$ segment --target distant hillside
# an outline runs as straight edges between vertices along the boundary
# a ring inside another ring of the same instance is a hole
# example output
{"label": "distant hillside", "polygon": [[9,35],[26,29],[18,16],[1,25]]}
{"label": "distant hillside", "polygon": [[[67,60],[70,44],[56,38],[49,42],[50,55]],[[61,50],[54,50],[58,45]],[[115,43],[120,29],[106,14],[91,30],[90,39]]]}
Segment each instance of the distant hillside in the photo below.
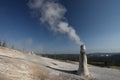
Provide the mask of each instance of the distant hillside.
{"label": "distant hillside", "polygon": [[[88,59],[88,63],[100,66],[120,66],[120,53],[89,53],[91,54],[87,54]],[[42,56],[43,56],[55,59],[63,60],[67,61],[66,60],[74,61],[78,61],[79,59],[79,54],[42,54]]]}

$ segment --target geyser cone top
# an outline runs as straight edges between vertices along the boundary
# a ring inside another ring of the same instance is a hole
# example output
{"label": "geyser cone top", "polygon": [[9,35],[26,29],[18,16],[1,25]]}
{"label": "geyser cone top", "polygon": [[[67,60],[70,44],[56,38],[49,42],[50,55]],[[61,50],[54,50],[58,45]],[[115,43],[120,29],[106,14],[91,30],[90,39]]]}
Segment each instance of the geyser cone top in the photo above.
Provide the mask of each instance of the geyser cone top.
{"label": "geyser cone top", "polygon": [[86,48],[84,44],[83,44],[80,46],[81,50],[86,50]]}

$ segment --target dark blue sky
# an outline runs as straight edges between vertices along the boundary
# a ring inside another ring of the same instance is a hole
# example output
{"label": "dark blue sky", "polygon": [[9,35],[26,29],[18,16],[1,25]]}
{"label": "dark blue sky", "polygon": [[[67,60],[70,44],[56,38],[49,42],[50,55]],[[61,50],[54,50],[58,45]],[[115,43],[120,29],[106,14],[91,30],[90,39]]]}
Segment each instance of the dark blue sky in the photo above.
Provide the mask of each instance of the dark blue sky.
{"label": "dark blue sky", "polygon": [[[67,21],[76,31],[76,32],[84,43],[85,43],[88,50],[88,52],[119,52],[120,50],[120,0],[60,0],[60,3],[64,5],[66,7],[67,11],[65,15]],[[5,40],[10,45],[14,45],[18,48],[24,48],[30,50],[39,50],[45,52],[59,52],[57,53],[64,52],[78,52],[79,50],[79,45],[78,45],[73,41],[68,38],[68,36],[58,33],[53,32],[49,30],[46,24],[40,23],[40,21],[35,17],[31,15],[31,11],[27,5],[28,0],[0,0],[0,40],[3,41]]]}

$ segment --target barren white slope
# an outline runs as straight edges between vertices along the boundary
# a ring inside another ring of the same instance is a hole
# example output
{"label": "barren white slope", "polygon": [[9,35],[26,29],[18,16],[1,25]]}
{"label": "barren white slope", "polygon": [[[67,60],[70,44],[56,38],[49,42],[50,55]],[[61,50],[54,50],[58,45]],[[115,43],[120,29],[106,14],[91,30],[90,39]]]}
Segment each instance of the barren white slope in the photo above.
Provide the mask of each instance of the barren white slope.
{"label": "barren white slope", "polygon": [[[75,72],[78,68],[78,63],[69,63],[52,59],[47,58],[34,55],[23,54],[23,53],[18,51],[5,48],[0,48],[0,80],[87,80],[87,78],[82,77],[84,76],[79,76],[75,74]],[[120,71],[115,69],[105,68],[98,67],[92,66],[88,66],[89,69],[92,76],[97,80],[120,80]]]}

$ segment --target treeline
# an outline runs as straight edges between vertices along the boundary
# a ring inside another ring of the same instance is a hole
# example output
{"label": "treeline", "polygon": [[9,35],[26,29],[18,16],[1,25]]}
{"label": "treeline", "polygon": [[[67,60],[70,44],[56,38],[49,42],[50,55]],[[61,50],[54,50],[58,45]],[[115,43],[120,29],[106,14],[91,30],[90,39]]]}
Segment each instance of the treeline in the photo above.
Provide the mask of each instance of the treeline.
{"label": "treeline", "polygon": [[1,42],[3,41],[0,41],[0,47],[7,47],[7,45],[5,41]]}
{"label": "treeline", "polygon": [[95,55],[91,56],[88,56],[88,63],[91,64],[99,66],[109,66],[107,67],[112,66],[120,66],[120,53],[116,53],[118,54],[114,53],[109,56],[93,56]]}
{"label": "treeline", "polygon": [[[117,53],[110,53],[109,57],[108,55],[107,57],[106,54],[102,53],[105,55],[101,56],[101,54],[97,54],[96,52],[97,55],[92,54],[92,57],[89,53],[87,56],[89,65],[90,64],[91,64],[99,66],[120,66],[120,53],[116,54]],[[79,58],[79,54],[42,54],[42,56],[51,58],[61,60],[67,61],[68,60],[73,61],[77,61],[78,63]]]}
{"label": "treeline", "polygon": [[12,44],[7,40],[1,40],[0,38],[0,47],[5,47],[11,49],[17,50],[22,52],[25,53],[32,52],[26,49],[28,48],[21,47],[15,46],[17,45]]}
{"label": "treeline", "polygon": [[42,54],[43,57],[47,57],[60,60],[64,60],[67,61],[65,60],[78,61],[79,59],[79,54]]}
{"label": "treeline", "polygon": [[5,41],[0,41],[0,47],[7,47],[13,49],[15,49],[14,45],[10,46],[11,45],[7,45],[9,44]]}

